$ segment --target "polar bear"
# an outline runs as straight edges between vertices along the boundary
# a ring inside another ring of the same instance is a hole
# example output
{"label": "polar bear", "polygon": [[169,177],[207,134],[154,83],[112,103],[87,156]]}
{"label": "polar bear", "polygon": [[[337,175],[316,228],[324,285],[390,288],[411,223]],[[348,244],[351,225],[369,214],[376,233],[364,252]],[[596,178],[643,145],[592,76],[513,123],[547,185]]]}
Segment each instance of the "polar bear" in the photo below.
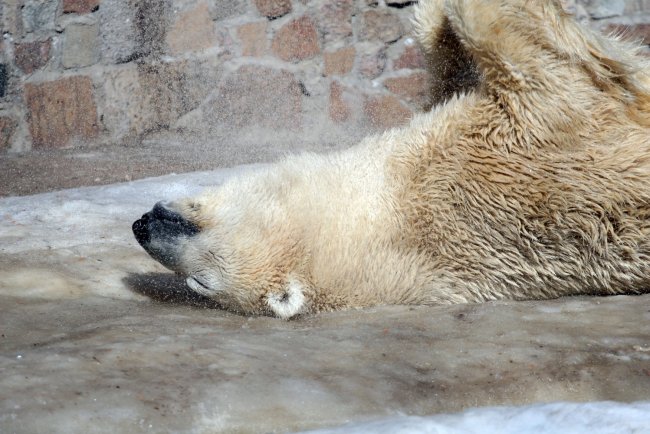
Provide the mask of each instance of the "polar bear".
{"label": "polar bear", "polygon": [[188,287],[217,301],[226,308],[245,314],[266,314],[286,318],[311,312],[377,305],[473,303],[501,299],[545,299],[568,295],[640,294],[650,290],[650,82],[648,64],[633,45],[583,29],[562,10],[559,0],[424,0],[417,6],[414,23],[432,71],[438,75],[438,102],[428,113],[417,115],[408,126],[367,138],[353,148],[328,155],[298,155],[190,198],[170,203],[160,202],[132,226],[137,240],[154,259],[187,277]]}

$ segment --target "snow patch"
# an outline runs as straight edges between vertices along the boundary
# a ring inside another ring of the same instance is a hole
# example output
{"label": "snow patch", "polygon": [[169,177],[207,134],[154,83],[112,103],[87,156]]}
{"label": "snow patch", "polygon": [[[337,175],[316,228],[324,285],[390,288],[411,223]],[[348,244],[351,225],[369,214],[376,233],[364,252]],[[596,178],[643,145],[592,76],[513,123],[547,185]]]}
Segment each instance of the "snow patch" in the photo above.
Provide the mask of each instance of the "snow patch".
{"label": "snow patch", "polygon": [[494,407],[473,409],[455,415],[439,415],[427,417],[397,417],[366,423],[346,425],[341,427],[307,432],[313,434],[442,434],[617,434],[650,433],[650,401],[628,404],[609,402],[583,403],[562,403],[542,404],[519,407]]}

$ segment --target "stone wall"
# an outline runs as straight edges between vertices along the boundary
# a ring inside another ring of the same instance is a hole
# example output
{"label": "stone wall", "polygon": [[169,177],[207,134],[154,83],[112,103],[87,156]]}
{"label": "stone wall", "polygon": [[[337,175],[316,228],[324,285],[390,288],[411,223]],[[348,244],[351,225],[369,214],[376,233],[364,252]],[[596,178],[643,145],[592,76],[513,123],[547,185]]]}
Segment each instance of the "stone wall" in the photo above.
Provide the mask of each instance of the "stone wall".
{"label": "stone wall", "polygon": [[[413,112],[425,108],[427,79],[422,57],[412,37],[409,21],[415,1],[403,0],[1,0],[0,5],[0,154],[88,146],[103,147],[137,143],[153,134],[202,137],[215,146],[227,139],[231,145],[245,147],[253,142],[311,144],[317,147],[347,145],[368,131],[384,129],[405,122]],[[650,0],[566,0],[567,9],[594,26],[610,31],[625,30],[645,43],[650,43]]]}

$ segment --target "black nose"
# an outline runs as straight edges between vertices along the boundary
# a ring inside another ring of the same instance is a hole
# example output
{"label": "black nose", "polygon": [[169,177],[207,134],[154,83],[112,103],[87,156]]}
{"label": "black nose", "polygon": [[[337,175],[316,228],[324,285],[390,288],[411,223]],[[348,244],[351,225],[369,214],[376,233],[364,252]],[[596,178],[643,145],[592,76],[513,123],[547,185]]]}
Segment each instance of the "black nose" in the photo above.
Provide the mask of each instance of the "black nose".
{"label": "black nose", "polygon": [[150,217],[151,213],[146,213],[140,219],[135,221],[132,226],[132,230],[136,239],[140,245],[144,246],[150,243],[150,238],[149,225]]}
{"label": "black nose", "polygon": [[199,228],[194,224],[186,219],[179,213],[169,208],[163,202],[159,202],[154,205],[152,210],[144,215],[133,223],[132,228],[134,234],[139,243],[143,245],[151,241],[152,236],[162,236],[165,238],[172,238],[180,236],[192,236],[199,232]]}
{"label": "black nose", "polygon": [[176,264],[179,256],[179,244],[180,238],[193,236],[199,232],[198,226],[189,221],[177,212],[171,209],[162,202],[158,202],[151,211],[145,214],[133,223],[132,228],[135,237],[138,242],[152,257],[160,262],[165,266],[172,267]]}

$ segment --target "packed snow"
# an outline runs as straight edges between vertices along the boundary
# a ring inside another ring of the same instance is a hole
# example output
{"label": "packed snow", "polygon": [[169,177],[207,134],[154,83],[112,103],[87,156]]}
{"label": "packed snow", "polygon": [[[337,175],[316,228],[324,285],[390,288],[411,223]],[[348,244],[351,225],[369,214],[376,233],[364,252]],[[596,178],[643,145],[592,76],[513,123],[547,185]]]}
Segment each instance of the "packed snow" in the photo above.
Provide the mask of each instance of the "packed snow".
{"label": "packed snow", "polygon": [[426,417],[397,417],[372,422],[348,425],[337,428],[309,431],[309,434],[528,434],[639,434],[650,433],[650,402],[640,402],[627,404],[611,402],[583,403],[573,403],[561,402],[557,403],[516,407],[497,407],[473,409],[457,414]]}

